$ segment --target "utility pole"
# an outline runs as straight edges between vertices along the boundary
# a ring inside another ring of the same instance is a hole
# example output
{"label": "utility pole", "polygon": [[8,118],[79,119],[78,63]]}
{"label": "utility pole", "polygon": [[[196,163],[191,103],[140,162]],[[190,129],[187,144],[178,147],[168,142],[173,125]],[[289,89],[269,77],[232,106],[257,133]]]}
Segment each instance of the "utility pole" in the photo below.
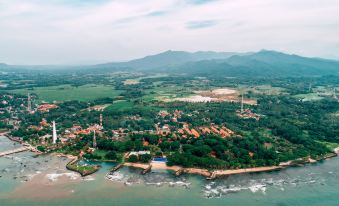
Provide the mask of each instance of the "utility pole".
{"label": "utility pole", "polygon": [[100,117],[100,127],[103,128],[103,117],[101,112]]}
{"label": "utility pole", "polygon": [[309,86],[309,91],[311,94],[312,90],[312,83],[310,83]]}
{"label": "utility pole", "polygon": [[334,86],[333,91],[333,97],[336,99],[337,98],[336,93],[336,88]]}
{"label": "utility pole", "polygon": [[28,93],[27,98],[27,110],[30,114],[31,110],[31,98],[30,93]]}

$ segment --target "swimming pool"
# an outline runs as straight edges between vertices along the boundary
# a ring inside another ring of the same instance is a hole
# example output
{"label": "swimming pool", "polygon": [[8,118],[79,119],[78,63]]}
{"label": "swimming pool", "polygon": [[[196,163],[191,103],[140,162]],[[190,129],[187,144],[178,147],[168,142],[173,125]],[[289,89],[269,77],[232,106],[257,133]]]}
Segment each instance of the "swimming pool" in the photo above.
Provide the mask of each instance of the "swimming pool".
{"label": "swimming pool", "polygon": [[152,159],[154,160],[152,161],[157,162],[167,162],[167,158],[161,157],[156,157]]}

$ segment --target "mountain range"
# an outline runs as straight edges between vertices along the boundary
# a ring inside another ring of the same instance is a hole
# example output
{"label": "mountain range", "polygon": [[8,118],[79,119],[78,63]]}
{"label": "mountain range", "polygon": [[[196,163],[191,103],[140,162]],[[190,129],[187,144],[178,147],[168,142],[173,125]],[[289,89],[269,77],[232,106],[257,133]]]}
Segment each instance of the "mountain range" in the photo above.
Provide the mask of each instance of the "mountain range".
{"label": "mountain range", "polygon": [[193,53],[181,51],[168,51],[158,54],[126,62],[110,63],[95,65],[99,68],[121,68],[139,71],[161,72],[174,73],[182,73],[196,75],[211,75],[234,76],[244,76],[248,75],[267,76],[298,76],[331,75],[337,75],[339,72],[339,62],[334,60],[329,60],[325,59],[304,57],[296,55],[286,54],[281,52],[265,50],[262,50],[258,52],[239,53],[227,52],[214,52],[210,51],[206,52],[197,52]]}
{"label": "mountain range", "polygon": [[[264,50],[257,52],[240,53],[230,52],[224,52],[202,51],[193,53],[182,51],[169,51],[125,62],[116,62],[94,65],[73,67],[61,66],[53,66],[53,69],[60,68],[72,70],[82,70],[100,72],[125,71],[154,72],[163,72],[176,74],[199,75],[208,76],[212,75],[225,76],[244,76],[248,75],[265,76],[308,76],[331,75],[339,75],[339,61],[317,58],[312,58],[306,57],[274,51]],[[39,69],[44,68],[48,68],[48,66],[13,66],[4,64],[0,64],[0,69],[19,68]]]}

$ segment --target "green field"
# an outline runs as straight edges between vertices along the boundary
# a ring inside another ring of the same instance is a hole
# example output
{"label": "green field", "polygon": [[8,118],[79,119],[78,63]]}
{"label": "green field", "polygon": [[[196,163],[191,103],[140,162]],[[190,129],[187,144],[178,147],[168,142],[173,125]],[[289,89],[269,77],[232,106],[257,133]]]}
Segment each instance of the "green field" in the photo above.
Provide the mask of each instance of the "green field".
{"label": "green field", "polygon": [[14,93],[26,95],[28,93],[34,94],[38,95],[38,101],[52,102],[55,101],[59,102],[64,101],[76,100],[83,101],[87,101],[105,97],[110,97],[112,98],[118,96],[122,91],[115,90],[112,86],[100,85],[91,85],[90,84],[76,87],[69,85],[65,85],[46,87],[38,87],[31,89],[21,89],[8,91]]}
{"label": "green field", "polygon": [[172,85],[168,85],[164,86],[158,86],[153,89],[148,90],[144,91],[146,92],[146,95],[142,97],[143,101],[150,101],[154,100],[165,101],[173,100],[174,98],[188,96],[186,95],[192,94],[191,89],[180,86]]}
{"label": "green field", "polygon": [[115,102],[111,105],[106,108],[106,110],[110,111],[115,110],[116,110],[120,111],[129,109],[133,108],[134,104],[133,102],[121,101],[119,102]]}

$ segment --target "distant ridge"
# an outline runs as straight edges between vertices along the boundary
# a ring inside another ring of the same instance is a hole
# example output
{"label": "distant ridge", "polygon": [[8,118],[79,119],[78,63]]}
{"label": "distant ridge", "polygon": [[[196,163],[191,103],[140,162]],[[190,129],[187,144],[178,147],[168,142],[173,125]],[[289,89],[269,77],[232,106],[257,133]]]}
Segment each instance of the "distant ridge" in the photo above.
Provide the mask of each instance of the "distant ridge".
{"label": "distant ridge", "polygon": [[127,62],[111,63],[97,65],[98,68],[104,68],[108,70],[122,68],[129,70],[174,73],[182,73],[194,75],[241,76],[251,75],[262,76],[303,76],[326,75],[337,75],[339,71],[339,62],[334,60],[304,57],[292,54],[286,54],[281,52],[268,50],[262,50],[258,52],[239,53],[233,52],[222,52],[202,51],[193,53],[181,51],[172,51],[170,50],[159,54],[147,56],[143,58],[132,60]]}
{"label": "distant ridge", "polygon": [[194,52],[194,53],[182,51],[175,51],[169,50],[162,53],[157,54],[144,57],[144,58],[137,59],[125,62],[111,63],[102,64],[99,66],[112,66],[125,67],[129,67],[140,70],[149,69],[153,69],[165,67],[177,66],[185,63],[206,60],[221,59],[225,59],[234,55],[245,55],[241,53],[231,52],[224,52],[202,51]]}
{"label": "distant ridge", "polygon": [[268,77],[299,76],[311,76],[334,75],[339,75],[339,61],[317,58],[304,57],[293,54],[287,54],[277,51],[263,50],[256,52],[239,53],[233,52],[223,52],[203,51],[195,52],[175,51],[169,50],[164,52],[125,62],[117,62],[94,65],[80,66],[26,66],[22,65],[18,66],[12,65],[0,64],[0,69],[4,71],[24,70],[54,71],[75,72],[94,72],[107,73],[117,71],[133,71],[155,73],[163,73],[199,76],[214,76],[223,77],[228,76],[237,77],[241,76],[246,77],[255,76]]}

